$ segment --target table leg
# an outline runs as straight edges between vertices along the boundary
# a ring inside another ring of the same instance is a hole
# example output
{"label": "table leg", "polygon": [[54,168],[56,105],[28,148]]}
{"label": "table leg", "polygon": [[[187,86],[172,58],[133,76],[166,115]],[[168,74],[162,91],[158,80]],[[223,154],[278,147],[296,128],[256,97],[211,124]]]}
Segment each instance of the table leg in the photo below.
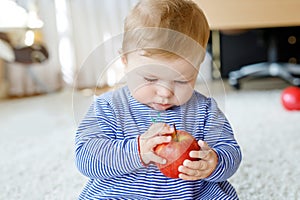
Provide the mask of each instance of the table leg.
{"label": "table leg", "polygon": [[217,79],[221,78],[221,74],[220,72],[221,68],[220,51],[220,32],[218,30],[214,30],[211,32],[212,36],[212,60],[213,64],[212,75],[213,79]]}

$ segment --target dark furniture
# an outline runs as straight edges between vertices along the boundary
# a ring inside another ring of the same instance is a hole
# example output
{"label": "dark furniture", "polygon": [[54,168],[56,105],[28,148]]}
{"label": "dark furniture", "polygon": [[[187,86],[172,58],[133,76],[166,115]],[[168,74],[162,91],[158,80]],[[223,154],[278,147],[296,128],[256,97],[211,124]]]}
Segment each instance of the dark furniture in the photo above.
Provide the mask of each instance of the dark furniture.
{"label": "dark furniture", "polygon": [[220,34],[220,42],[221,50],[220,52],[221,68],[220,67],[222,77],[228,78],[230,85],[239,90],[244,79],[246,80],[264,77],[277,77],[282,79],[292,85],[300,86],[300,27],[286,27],[284,28],[275,28],[257,29],[238,34]]}

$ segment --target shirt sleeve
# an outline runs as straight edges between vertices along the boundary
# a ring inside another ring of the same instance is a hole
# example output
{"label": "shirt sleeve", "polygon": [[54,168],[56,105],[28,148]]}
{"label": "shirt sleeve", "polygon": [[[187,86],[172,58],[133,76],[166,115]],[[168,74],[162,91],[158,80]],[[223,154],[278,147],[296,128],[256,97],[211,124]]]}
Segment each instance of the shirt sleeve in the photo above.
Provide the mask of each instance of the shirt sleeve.
{"label": "shirt sleeve", "polygon": [[106,100],[98,100],[92,104],[88,112],[80,124],[76,134],[76,164],[80,172],[86,176],[92,178],[107,178],[124,175],[142,167],[142,165],[138,151],[138,137],[117,139],[116,135],[117,127],[117,121],[112,108]]}
{"label": "shirt sleeve", "polygon": [[204,141],[206,141],[210,147],[214,149],[218,156],[218,162],[217,166],[215,170],[209,177],[204,180],[208,181],[219,182],[224,181],[231,177],[237,170],[241,162],[242,158],[241,150],[235,138],[231,127],[226,117],[218,107],[214,99],[210,98],[208,100],[204,131]]}

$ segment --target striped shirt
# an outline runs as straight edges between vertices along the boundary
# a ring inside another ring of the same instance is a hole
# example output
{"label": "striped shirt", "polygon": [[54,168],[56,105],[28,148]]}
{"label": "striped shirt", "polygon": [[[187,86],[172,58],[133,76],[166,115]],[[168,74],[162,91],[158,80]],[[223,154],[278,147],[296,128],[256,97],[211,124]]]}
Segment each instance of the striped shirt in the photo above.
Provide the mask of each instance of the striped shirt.
{"label": "striped shirt", "polygon": [[[140,103],[131,96],[126,86],[117,90],[103,94],[95,99],[89,110],[79,126],[76,135],[76,163],[80,172],[90,178],[78,199],[200,199],[238,199],[236,192],[227,179],[235,173],[241,162],[241,150],[235,139],[230,125],[228,121],[217,105],[213,98],[208,98],[195,91],[189,101],[183,105],[174,107],[160,113],[143,104]],[[179,179],[171,179],[164,176],[153,163],[147,166],[143,166],[138,150],[138,136],[146,131],[153,122],[153,118],[170,125],[175,123],[178,130],[184,130],[192,134],[197,140],[201,139],[207,142],[209,146],[215,150],[218,156],[218,164],[216,170],[208,177],[202,180],[190,181]]]}

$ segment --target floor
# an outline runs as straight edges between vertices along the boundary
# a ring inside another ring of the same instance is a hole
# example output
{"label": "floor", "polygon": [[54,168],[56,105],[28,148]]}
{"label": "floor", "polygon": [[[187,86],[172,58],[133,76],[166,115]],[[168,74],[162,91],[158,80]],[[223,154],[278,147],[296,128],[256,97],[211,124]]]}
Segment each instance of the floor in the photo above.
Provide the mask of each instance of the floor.
{"label": "floor", "polygon": [[[71,91],[67,89],[61,92],[33,97],[0,101],[0,144],[1,148],[0,155],[0,167],[1,171],[0,182],[0,199],[7,199],[12,200],[16,199],[35,200],[45,199],[54,200],[76,199],[87,180],[78,172],[74,163],[74,136],[77,126],[93,99],[94,90]],[[230,180],[239,193],[240,199],[258,200],[295,199],[300,199],[300,172],[299,168],[300,158],[300,144],[298,138],[300,127],[300,112],[287,112],[280,103],[281,90],[287,86],[284,82],[276,79],[257,81],[245,83],[240,91],[233,90],[225,81],[216,81],[197,85],[197,89],[215,98],[218,102],[220,107],[228,117],[235,131],[236,136],[243,150],[243,161],[239,170]]]}

